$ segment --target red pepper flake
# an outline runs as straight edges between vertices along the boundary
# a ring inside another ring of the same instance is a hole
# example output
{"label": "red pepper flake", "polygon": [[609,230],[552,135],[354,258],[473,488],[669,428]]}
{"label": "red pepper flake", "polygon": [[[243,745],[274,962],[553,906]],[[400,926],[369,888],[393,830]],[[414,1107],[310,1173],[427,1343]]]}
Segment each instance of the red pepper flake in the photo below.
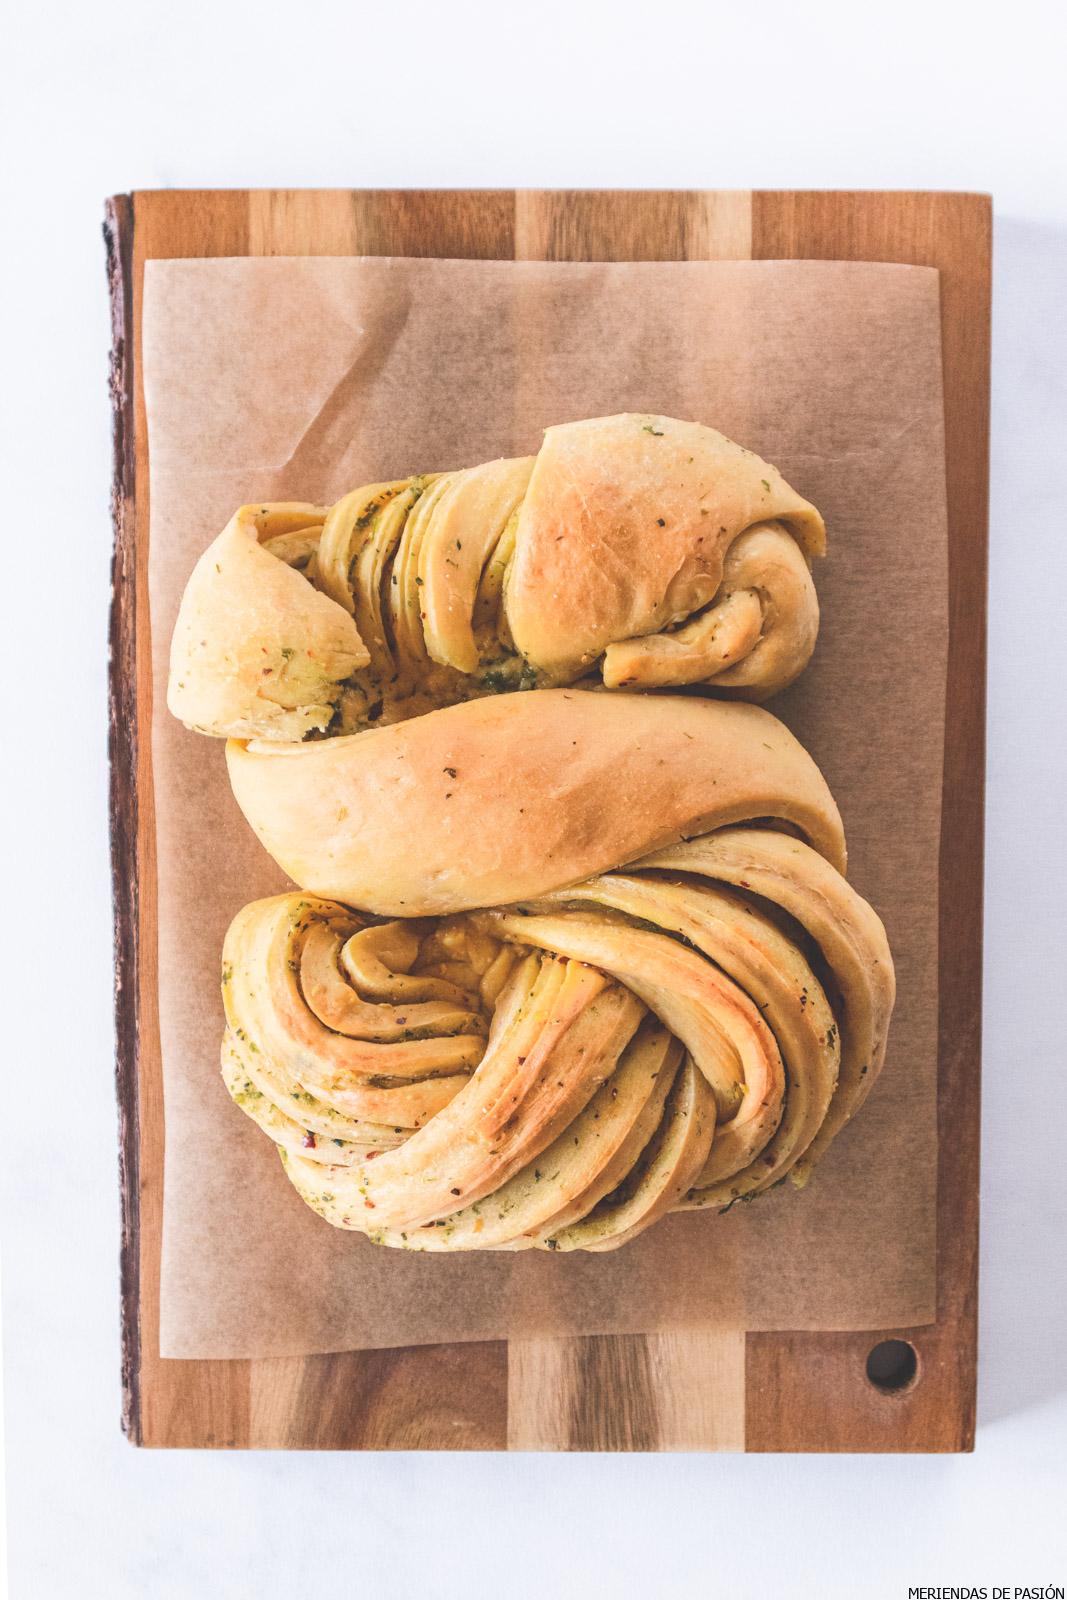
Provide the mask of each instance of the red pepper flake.
{"label": "red pepper flake", "polygon": [[[367,1161],[374,1159],[382,1153],[382,1151],[375,1149],[367,1152],[365,1159]],[[395,1130],[399,1132],[401,1130]]]}
{"label": "red pepper flake", "polygon": [[738,882],[741,887],[749,888],[751,886],[747,880],[740,880],[739,878]]}
{"label": "red pepper flake", "polygon": [[364,1201],[364,1207],[372,1209],[376,1208],[374,1202],[367,1197]]}
{"label": "red pepper flake", "polygon": [[306,1130],[302,1142],[303,1148],[312,1149],[316,1148],[316,1139],[313,1131]]}

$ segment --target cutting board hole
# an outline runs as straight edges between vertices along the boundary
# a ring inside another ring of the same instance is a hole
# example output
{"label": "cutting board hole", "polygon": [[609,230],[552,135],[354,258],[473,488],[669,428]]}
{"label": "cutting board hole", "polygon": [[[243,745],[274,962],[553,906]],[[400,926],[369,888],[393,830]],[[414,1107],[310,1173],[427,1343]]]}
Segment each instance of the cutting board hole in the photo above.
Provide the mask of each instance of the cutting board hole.
{"label": "cutting board hole", "polygon": [[867,1377],[872,1386],[882,1393],[895,1394],[909,1389],[917,1380],[919,1364],[917,1351],[907,1340],[889,1339],[876,1344],[869,1353],[866,1364]]}

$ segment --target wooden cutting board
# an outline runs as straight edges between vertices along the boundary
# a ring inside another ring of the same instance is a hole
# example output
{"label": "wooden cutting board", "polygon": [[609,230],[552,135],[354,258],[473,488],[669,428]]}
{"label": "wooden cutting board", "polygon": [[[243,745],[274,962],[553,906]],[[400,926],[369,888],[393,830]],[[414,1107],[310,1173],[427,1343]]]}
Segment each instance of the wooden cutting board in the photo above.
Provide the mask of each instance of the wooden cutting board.
{"label": "wooden cutting board", "polygon": [[[115,920],[117,1060],[123,1214],[122,1260],[124,1428],[134,1442],[151,1446],[220,1447],[635,1450],[742,1448],[752,1451],[959,1451],[973,1447],[976,1350],[989,330],[991,207],[988,196],[938,193],[442,191],[175,191],[117,196],[108,203],[105,227],[113,320],[114,552],[110,677],[111,818]],[[148,258],[356,254],[549,260],[842,259],[912,263],[940,268],[949,510],[950,627],[940,872],[939,1119],[937,1321],[928,1327],[847,1333],[681,1334],[466,1344],[274,1360],[162,1360],[157,1352],[164,1132],[155,975],[155,857],[149,727],[151,692],[147,587],[148,455],[140,354],[142,271]],[[911,1344],[918,1366],[912,1381],[888,1390],[868,1378],[869,1352],[890,1337]]]}

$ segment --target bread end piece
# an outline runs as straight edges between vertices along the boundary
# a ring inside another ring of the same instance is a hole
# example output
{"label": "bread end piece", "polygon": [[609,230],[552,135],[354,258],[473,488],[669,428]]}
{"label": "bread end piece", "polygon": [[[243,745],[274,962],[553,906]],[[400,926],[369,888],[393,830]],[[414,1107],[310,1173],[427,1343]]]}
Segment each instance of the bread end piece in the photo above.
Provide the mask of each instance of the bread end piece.
{"label": "bread end piece", "polygon": [[314,588],[302,574],[263,548],[260,536],[321,524],[325,508],[298,504],[243,506],[200,558],[185,588],[172,640],[167,698],[169,710],[192,730],[215,736],[299,742],[308,732],[325,730],[332,718],[343,681],[370,659],[352,618],[340,605]]}

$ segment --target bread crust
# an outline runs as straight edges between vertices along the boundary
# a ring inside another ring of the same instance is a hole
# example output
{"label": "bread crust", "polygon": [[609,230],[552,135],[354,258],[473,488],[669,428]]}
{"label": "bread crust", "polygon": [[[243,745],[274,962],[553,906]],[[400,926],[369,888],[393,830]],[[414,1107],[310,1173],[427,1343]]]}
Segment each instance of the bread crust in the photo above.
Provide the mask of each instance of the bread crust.
{"label": "bread crust", "polygon": [[328,508],[295,502],[241,507],[196,565],[184,591],[171,643],[168,708],[180,720],[197,731],[216,734],[224,728],[235,736],[298,740],[329,725],[343,680],[370,659],[351,616],[292,567],[271,554],[260,542],[265,533],[284,534],[309,528],[318,533]]}
{"label": "bread crust", "polygon": [[845,845],[839,812],[817,765],[782,723],[758,707],[691,698],[563,689],[525,692],[465,703],[383,729],[304,745],[232,741],[226,746],[230,780],[240,807],[264,846],[294,880],[308,891],[382,915],[408,917],[495,906],[531,898],[623,864],[665,844],[723,826],[768,817],[791,823],[831,864],[844,871]]}
{"label": "bread crust", "polygon": [[708,426],[655,415],[621,414],[547,428],[519,516],[515,558],[508,579],[506,614],[520,653],[543,669],[565,677],[588,666],[612,643],[657,632],[710,604],[721,584],[726,551],[748,527],[770,521],[783,522],[807,558],[825,553],[825,528],[819,512],[786,483],[778,469]]}
{"label": "bread crust", "polygon": [[186,588],[172,642],[168,705],[189,727],[214,736],[298,740],[310,732],[351,733],[504,688],[560,685],[600,674],[608,687],[666,687],[700,683],[729,696],[761,701],[793,680],[810,659],[818,629],[818,603],[808,564],[826,547],[822,517],[763,459],[703,425],[657,416],[624,414],[550,427],[538,455],[358,488],[330,507],[293,503],[242,506],[197,564]]}

